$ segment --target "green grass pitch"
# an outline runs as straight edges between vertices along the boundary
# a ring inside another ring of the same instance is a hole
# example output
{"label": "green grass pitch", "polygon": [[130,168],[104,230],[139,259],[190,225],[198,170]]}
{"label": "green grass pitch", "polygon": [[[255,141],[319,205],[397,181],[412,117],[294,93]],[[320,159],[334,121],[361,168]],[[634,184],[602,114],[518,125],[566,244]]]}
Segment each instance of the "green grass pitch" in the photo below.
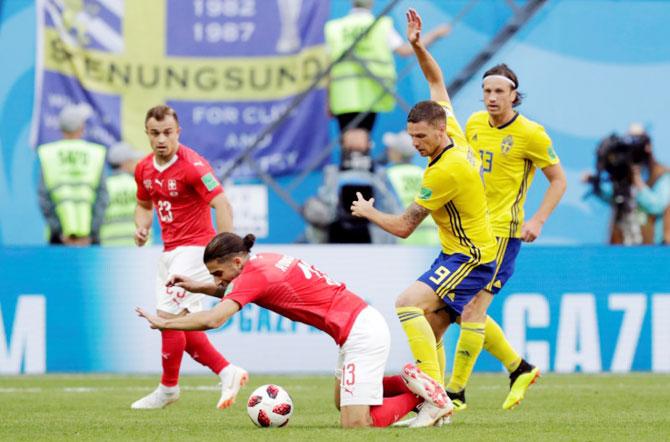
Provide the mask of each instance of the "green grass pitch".
{"label": "green grass pitch", "polygon": [[[45,376],[0,377],[0,440],[117,440],[182,440],[255,442],[265,440],[315,441],[330,440],[362,441],[415,439],[465,441],[527,441],[670,440],[670,375],[635,374],[617,375],[545,375],[531,388],[524,403],[515,411],[505,412],[500,407],[507,391],[507,377],[503,374],[474,374],[468,389],[468,410],[456,415],[451,426],[413,430],[404,428],[347,430],[338,429],[338,414],[333,405],[333,380],[324,376],[253,376],[232,408],[224,411],[215,409],[218,396],[215,378],[210,376],[182,376],[182,399],[163,410],[137,411],[128,408],[132,402],[153,389],[159,380],[157,376],[52,375]],[[288,427],[276,429],[257,429],[247,417],[245,403],[252,389],[264,383],[276,383],[286,388],[294,400],[295,412]]]}

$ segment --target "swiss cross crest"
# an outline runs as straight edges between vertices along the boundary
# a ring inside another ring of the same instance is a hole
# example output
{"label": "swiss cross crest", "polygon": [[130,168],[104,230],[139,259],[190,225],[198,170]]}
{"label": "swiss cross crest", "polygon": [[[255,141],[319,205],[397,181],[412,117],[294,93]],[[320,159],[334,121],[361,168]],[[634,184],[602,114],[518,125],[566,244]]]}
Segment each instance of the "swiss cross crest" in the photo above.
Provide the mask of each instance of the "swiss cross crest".
{"label": "swiss cross crest", "polygon": [[146,190],[151,189],[151,185],[152,185],[151,179],[146,179],[142,181],[145,188]]}
{"label": "swiss cross crest", "polygon": [[501,145],[501,150],[503,154],[508,154],[512,147],[513,147],[514,141],[512,136],[508,135],[502,140]]}
{"label": "swiss cross crest", "polygon": [[167,182],[168,191],[170,196],[174,197],[178,196],[177,187],[177,181],[174,179],[169,179]]}

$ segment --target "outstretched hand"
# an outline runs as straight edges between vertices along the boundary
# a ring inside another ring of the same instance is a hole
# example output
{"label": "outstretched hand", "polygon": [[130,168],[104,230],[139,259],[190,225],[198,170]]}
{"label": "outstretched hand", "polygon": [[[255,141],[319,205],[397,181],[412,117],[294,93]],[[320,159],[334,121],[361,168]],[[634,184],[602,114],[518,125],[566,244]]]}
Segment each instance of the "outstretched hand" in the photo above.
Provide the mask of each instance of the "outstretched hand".
{"label": "outstretched hand", "polygon": [[165,328],[165,319],[159,317],[151,314],[139,307],[136,307],[135,311],[139,317],[145,318],[149,322],[151,329],[161,329]]}
{"label": "outstretched hand", "polygon": [[375,200],[372,197],[368,200],[365,199],[360,192],[356,192],[357,200],[354,200],[350,208],[352,215],[357,216],[355,217],[369,218],[370,214],[375,210],[373,206]]}
{"label": "outstretched hand", "polygon": [[167,287],[178,287],[192,293],[201,293],[209,295],[213,295],[216,291],[217,287],[213,282],[209,281],[205,282],[196,280],[182,275],[172,275],[169,279],[166,284]]}
{"label": "outstretched hand", "polygon": [[420,43],[420,36],[422,28],[422,21],[420,15],[413,8],[409,8],[406,13],[407,25],[407,38],[410,43],[414,45]]}
{"label": "outstretched hand", "polygon": [[170,276],[166,284],[167,287],[181,287],[188,291],[195,292],[195,290],[190,290],[189,287],[193,286],[198,284],[198,282],[192,279],[185,276],[175,274],[175,275]]}

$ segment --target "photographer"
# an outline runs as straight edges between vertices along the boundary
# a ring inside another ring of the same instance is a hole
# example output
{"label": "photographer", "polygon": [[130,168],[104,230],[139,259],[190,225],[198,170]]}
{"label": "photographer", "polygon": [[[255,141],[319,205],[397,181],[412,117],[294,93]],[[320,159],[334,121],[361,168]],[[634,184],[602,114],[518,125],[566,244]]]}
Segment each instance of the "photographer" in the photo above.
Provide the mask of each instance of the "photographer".
{"label": "photographer", "polygon": [[308,224],[305,231],[305,240],[310,243],[363,243],[384,244],[395,243],[395,239],[390,235],[366,220],[353,216],[349,209],[358,191],[367,198],[375,198],[381,206],[390,211],[400,210],[392,191],[388,186],[383,169],[376,166],[371,155],[372,144],[368,130],[358,128],[347,131],[341,138],[342,153],[339,165],[335,164],[324,167],[324,179],[315,196],[308,198],[303,207],[303,215]]}
{"label": "photographer", "polygon": [[670,243],[670,170],[657,162],[653,155],[651,140],[640,124],[632,124],[626,136],[611,135],[603,140],[598,147],[596,173],[586,178],[593,186],[593,193],[602,200],[611,204],[613,209],[610,236],[610,244],[623,244],[628,245]]}

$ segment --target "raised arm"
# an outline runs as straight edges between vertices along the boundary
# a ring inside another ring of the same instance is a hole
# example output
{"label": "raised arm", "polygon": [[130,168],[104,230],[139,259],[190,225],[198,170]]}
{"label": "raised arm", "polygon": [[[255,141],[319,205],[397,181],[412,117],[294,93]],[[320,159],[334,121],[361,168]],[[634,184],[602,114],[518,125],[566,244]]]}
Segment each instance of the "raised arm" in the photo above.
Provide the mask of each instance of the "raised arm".
{"label": "raised arm", "polygon": [[429,52],[425,43],[421,38],[422,23],[421,18],[414,9],[410,8],[406,13],[407,23],[407,38],[413,49],[423,73],[429,85],[431,100],[436,101],[449,101],[449,97],[441,69],[436,61]]}
{"label": "raised arm", "polygon": [[[445,37],[451,32],[451,25],[447,24],[442,24],[436,28],[426,34],[422,40],[425,46],[429,47],[440,38]],[[407,57],[412,56],[414,52],[410,43],[408,42],[399,47],[395,49],[395,53],[403,57]]]}

